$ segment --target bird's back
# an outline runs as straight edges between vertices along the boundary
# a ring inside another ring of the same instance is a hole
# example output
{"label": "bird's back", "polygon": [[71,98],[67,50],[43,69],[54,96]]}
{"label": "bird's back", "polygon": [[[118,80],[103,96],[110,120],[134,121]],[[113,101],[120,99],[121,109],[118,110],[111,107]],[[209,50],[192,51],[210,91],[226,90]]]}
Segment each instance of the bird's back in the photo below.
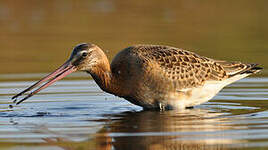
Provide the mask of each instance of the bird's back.
{"label": "bird's back", "polygon": [[[120,95],[135,104],[148,108],[154,107],[174,105],[191,106],[204,102],[213,97],[220,89],[229,84],[252,73],[254,73],[261,69],[255,64],[245,64],[238,62],[232,62],[220,61],[201,56],[189,51],[168,46],[156,45],[136,45],[125,49],[118,53],[111,63],[112,74],[115,76],[122,85],[120,85],[125,90],[124,94]],[[204,90],[209,90],[205,87],[216,88],[218,89],[212,94],[207,93],[207,97]],[[195,96],[202,91],[203,91],[202,96]],[[184,101],[188,101],[186,105]],[[197,100],[190,100],[194,98]]]}

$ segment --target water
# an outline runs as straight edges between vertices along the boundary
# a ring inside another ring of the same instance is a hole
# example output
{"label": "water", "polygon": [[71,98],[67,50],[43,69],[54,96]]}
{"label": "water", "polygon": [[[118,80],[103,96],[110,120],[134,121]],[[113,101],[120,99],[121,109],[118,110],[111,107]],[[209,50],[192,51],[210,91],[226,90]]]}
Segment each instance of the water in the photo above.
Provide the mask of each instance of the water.
{"label": "water", "polygon": [[[260,78],[258,77],[244,79],[229,86],[223,90],[212,100],[195,108],[181,111],[169,111],[165,112],[151,111],[144,111],[138,106],[133,105],[124,100],[109,94],[102,92],[93,80],[76,80],[71,78],[67,80],[60,81],[23,103],[13,108],[9,108],[10,100],[12,96],[33,83],[32,81],[10,81],[0,82],[0,146],[6,149],[41,149],[113,149],[117,150],[130,149],[234,149],[241,148],[245,149],[264,148],[268,148],[268,79],[264,77]],[[39,76],[35,74],[31,76]]]}
{"label": "water", "polygon": [[[95,150],[110,149],[114,150],[143,149],[194,149],[268,149],[268,135],[268,73],[267,69],[268,59],[268,27],[268,1],[262,0],[244,0],[228,1],[202,0],[185,0],[167,1],[157,0],[135,1],[105,0],[86,0],[74,1],[70,0],[22,1],[12,1],[0,0],[0,127],[0,149],[16,150],[21,149],[29,150],[34,149],[54,150],[63,149],[91,149]],[[85,42],[94,43],[101,47],[107,55],[110,61],[122,49],[135,44],[157,44],[168,45],[193,51],[201,55],[221,60],[239,61],[251,63],[258,63],[265,68],[259,75],[244,79],[229,86],[223,90],[209,102],[185,111],[170,111],[166,112],[146,111],[119,98],[102,92],[90,78],[84,73],[71,74],[67,80],[62,80],[14,108],[9,108],[11,97],[63,63],[69,56],[74,45]]]}

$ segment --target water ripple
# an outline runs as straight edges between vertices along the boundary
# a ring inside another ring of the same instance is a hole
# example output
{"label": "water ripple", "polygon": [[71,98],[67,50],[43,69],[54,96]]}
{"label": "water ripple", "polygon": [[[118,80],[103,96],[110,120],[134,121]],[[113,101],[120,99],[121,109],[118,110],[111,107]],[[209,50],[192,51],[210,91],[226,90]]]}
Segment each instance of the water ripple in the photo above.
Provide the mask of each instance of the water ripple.
{"label": "water ripple", "polygon": [[126,143],[133,146],[144,147],[148,146],[148,143],[157,143],[162,149],[169,147],[177,148],[186,145],[211,147],[222,146],[231,148],[240,147],[246,147],[267,146],[268,136],[268,78],[249,78],[231,85],[220,92],[214,99],[209,102],[189,110],[160,112],[154,111],[144,111],[139,107],[131,104],[124,100],[101,91],[97,85],[91,80],[81,80],[61,81],[21,104],[11,109],[7,106],[11,103],[10,97],[34,82],[0,82],[0,140],[4,142],[13,142],[50,143],[56,139],[66,142],[94,142],[99,144],[105,141],[109,141],[115,148],[119,149]]}

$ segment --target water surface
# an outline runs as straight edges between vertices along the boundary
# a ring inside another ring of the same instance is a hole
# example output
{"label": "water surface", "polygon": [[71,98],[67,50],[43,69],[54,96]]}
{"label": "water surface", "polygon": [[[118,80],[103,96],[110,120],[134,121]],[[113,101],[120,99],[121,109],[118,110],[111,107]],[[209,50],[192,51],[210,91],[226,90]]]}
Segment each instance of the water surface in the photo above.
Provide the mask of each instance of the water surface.
{"label": "water surface", "polygon": [[9,108],[11,97],[63,63],[69,56],[73,47],[79,43],[86,42],[95,43],[103,49],[110,61],[122,49],[135,44],[155,44],[168,45],[193,51],[201,55],[220,60],[239,61],[251,63],[259,63],[262,67],[267,68],[268,60],[268,17],[267,0],[246,0],[226,1],[204,0],[180,0],[172,1],[154,0],[138,1],[106,0],[54,0],[38,1],[34,0],[22,1],[14,1],[0,0],[0,127],[0,149],[25,149],[29,150],[34,149],[54,150],[63,149],[69,150],[100,149],[124,150],[145,149],[156,150],[173,149],[268,149],[268,135],[268,71],[264,70],[258,75],[240,81],[227,87],[209,102],[191,109],[183,111],[170,111],[166,112],[144,111],[139,107],[131,104],[124,100],[101,91],[90,77],[84,73],[71,74],[67,80],[60,81],[20,105]]}
{"label": "water surface", "polygon": [[23,103],[13,108],[8,108],[11,96],[33,83],[32,81],[10,81],[0,82],[0,147],[7,149],[19,149],[23,147],[26,149],[34,149],[38,148],[51,149],[113,149],[117,150],[132,149],[199,149],[234,149],[241,148],[245,149],[268,148],[268,78],[255,78],[244,79],[229,86],[223,90],[212,100],[195,108],[181,111],[169,111],[165,112],[151,111],[144,111],[139,107],[131,104],[124,100],[106,93],[102,92],[93,80],[66,80],[60,81]]}

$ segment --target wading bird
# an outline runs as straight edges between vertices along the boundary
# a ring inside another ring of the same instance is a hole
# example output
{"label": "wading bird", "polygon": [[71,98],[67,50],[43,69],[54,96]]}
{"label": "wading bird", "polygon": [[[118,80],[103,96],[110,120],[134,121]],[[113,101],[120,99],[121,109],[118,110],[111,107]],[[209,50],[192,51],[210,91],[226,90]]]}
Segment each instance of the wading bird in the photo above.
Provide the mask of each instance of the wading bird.
{"label": "wading bird", "polygon": [[[168,46],[156,45],[138,45],[129,47],[124,49],[117,54],[110,65],[106,55],[98,46],[88,43],[84,43],[76,46],[73,51],[69,59],[61,66],[56,70],[33,85],[13,97],[14,103],[18,104],[22,102],[58,80],[75,71],[85,71],[89,73],[103,91],[110,93],[123,98],[134,104],[138,105],[146,109],[158,109],[162,110],[171,109],[181,109],[194,106],[208,101],[219,92],[222,88],[231,83],[263,69],[255,64],[246,64],[238,62],[230,62],[212,59],[198,55],[189,51]],[[17,102],[17,97],[39,86],[42,85],[22,99]],[[41,84],[47,81],[47,83]]]}

